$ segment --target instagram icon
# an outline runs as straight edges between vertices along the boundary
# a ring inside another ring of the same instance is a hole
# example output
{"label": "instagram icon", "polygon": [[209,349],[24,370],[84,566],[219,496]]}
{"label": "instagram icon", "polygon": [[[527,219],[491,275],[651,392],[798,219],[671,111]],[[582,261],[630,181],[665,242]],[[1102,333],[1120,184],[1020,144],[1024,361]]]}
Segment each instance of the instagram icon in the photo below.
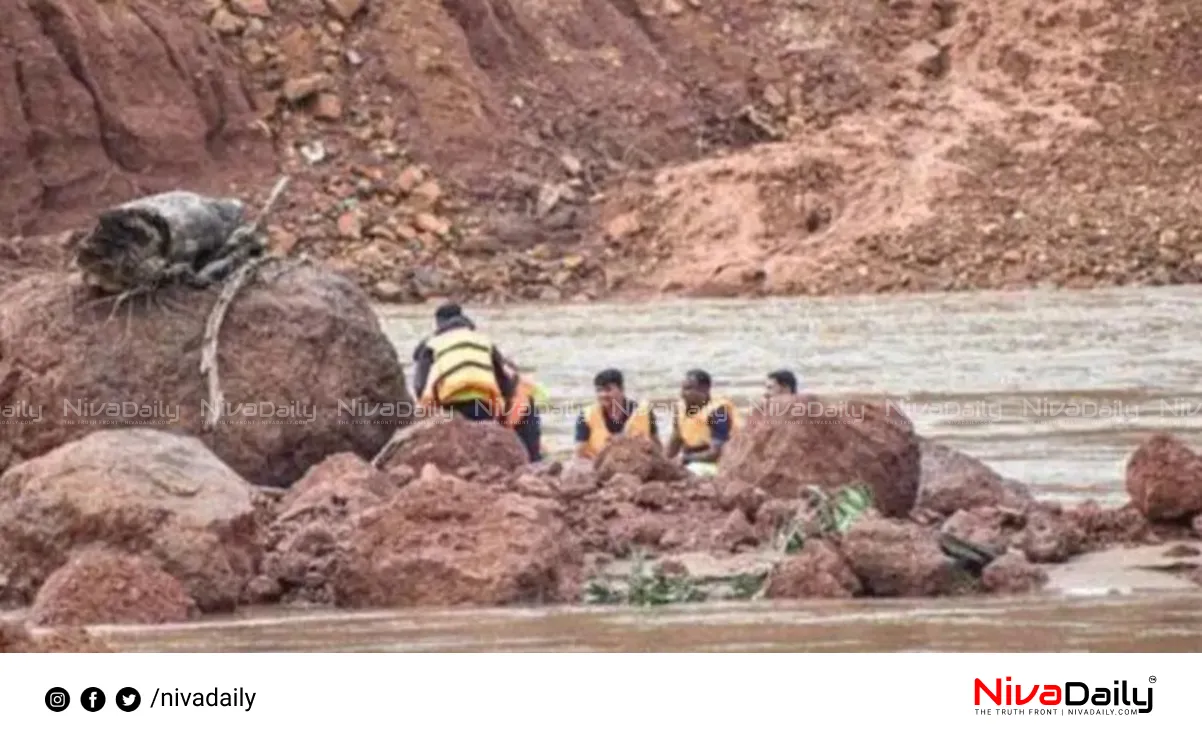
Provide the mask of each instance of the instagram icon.
{"label": "instagram icon", "polygon": [[48,709],[55,712],[63,711],[70,705],[70,696],[66,690],[61,687],[54,687],[47,691],[45,697],[45,702]]}

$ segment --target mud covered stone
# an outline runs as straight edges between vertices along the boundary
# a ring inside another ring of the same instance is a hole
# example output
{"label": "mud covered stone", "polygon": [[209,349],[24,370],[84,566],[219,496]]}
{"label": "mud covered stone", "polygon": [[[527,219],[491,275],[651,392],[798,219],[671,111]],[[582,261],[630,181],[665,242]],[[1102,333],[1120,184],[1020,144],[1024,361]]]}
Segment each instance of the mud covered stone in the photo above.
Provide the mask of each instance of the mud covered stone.
{"label": "mud covered stone", "polygon": [[651,440],[641,438],[617,437],[610,440],[603,450],[597,455],[594,466],[598,479],[604,483],[619,474],[631,475],[644,482],[653,480],[660,481],[673,481],[685,479],[688,475],[687,471],[680,465],[665,458],[661,449]]}
{"label": "mud covered stone", "polygon": [[813,485],[830,489],[861,482],[871,487],[877,507],[883,515],[901,517],[909,513],[917,498],[920,470],[919,444],[910,421],[896,408],[859,401],[823,401],[811,395],[782,396],[749,414],[745,425],[724,448],[720,478],[725,482],[736,480],[756,485],[775,498],[797,498],[806,486]]}
{"label": "mud covered stone", "polygon": [[289,490],[282,501],[280,514],[269,528],[261,578],[268,581],[261,590],[275,594],[283,600],[325,604],[334,602],[333,581],[344,560],[346,541],[353,518],[364,511],[388,502],[413,476],[403,466],[386,473],[353,454],[344,453],[329,458],[313,468]]}
{"label": "mud covered stone", "polygon": [[840,552],[825,541],[811,540],[797,553],[786,558],[776,565],[769,574],[765,588],[765,597],[772,599],[848,598],[861,594],[863,586]]}
{"label": "mud covered stone", "polygon": [[942,531],[964,540],[980,545],[999,555],[1012,548],[1019,550],[1030,560],[1037,563],[1060,563],[1081,552],[1084,547],[1084,536],[1079,526],[1057,509],[1040,504],[1026,512],[985,506],[957,512],[942,525]]}
{"label": "mud covered stone", "polygon": [[988,592],[1002,594],[1019,594],[1039,591],[1048,581],[1048,576],[1045,570],[1029,561],[1021,551],[1012,550],[1003,554],[986,566],[981,577],[983,586]]}
{"label": "mud covered stone", "polygon": [[348,537],[346,558],[336,580],[336,603],[348,607],[394,607],[436,605],[494,605],[550,603],[572,601],[578,597],[583,556],[551,502],[502,492],[447,476],[422,478],[400,491],[392,501],[356,516]]}
{"label": "mud covered stone", "polygon": [[935,532],[915,524],[881,518],[865,518],[855,523],[841,541],[840,549],[852,570],[862,583],[867,595],[879,597],[927,597],[953,594],[962,590],[964,583],[962,574],[940,548]]}
{"label": "mud covered stone", "polygon": [[412,403],[395,350],[382,331],[365,295],[345,278],[310,265],[274,262],[263,267],[232,303],[221,330],[218,359],[226,406],[214,431],[203,431],[207,383],[199,369],[204,324],[217,294],[184,288],[165,290],[156,302],[133,302],[114,319],[110,300],[97,301],[86,291],[56,274],[30,277],[0,294],[0,349],[0,379],[13,378],[2,405],[24,405],[32,413],[20,425],[0,426],[0,441],[26,460],[96,430],[96,424],[155,428],[198,436],[224,461],[252,483],[286,487],[327,456],[345,450],[371,458],[412,415]]}
{"label": "mud covered stone", "polygon": [[465,469],[479,470],[489,468],[512,472],[529,464],[529,457],[519,438],[513,431],[493,422],[473,422],[460,417],[440,416],[425,419],[397,433],[377,459],[377,464],[384,469],[407,466],[419,471],[427,464],[435,465],[442,473],[455,473]]}
{"label": "mud covered stone", "polygon": [[34,624],[50,626],[73,626],[103,624],[158,624],[185,621],[196,615],[196,606],[180,582],[149,559],[102,550],[86,550],[74,556],[69,562],[52,573],[39,590],[30,613],[30,619]]}
{"label": "mud covered stone", "polygon": [[1157,434],[1146,441],[1134,452],[1128,462],[1126,472],[1126,487],[1133,504],[1150,522],[1166,522],[1188,519],[1202,512],[1202,458],[1179,439],[1167,434]]}
{"label": "mud covered stone", "polygon": [[85,547],[102,546],[155,558],[166,572],[178,579],[202,611],[213,611],[234,608],[247,581],[253,576],[259,553],[253,504],[254,489],[196,439],[151,429],[100,430],[13,468],[0,477],[0,574],[7,576],[0,597],[5,603],[29,603],[48,576],[68,561],[72,553]]}

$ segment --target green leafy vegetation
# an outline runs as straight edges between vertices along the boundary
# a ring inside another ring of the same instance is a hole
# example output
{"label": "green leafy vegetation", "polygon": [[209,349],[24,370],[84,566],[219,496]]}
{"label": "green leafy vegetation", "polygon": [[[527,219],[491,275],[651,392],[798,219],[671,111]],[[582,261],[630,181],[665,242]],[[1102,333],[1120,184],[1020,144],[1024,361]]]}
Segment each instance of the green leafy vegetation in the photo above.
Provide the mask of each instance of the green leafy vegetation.
{"label": "green leafy vegetation", "polygon": [[709,596],[687,575],[667,575],[651,568],[643,555],[637,554],[629,574],[625,579],[624,585],[616,585],[607,579],[598,579],[589,582],[585,589],[584,602],[591,604],[620,604],[642,606],[654,606],[705,601]]}
{"label": "green leafy vegetation", "polygon": [[776,534],[775,545],[778,550],[788,554],[793,554],[803,549],[807,536],[818,537],[845,534],[862,515],[874,505],[874,495],[866,484],[857,483],[840,487],[832,493],[816,486],[810,486],[805,489],[805,501],[795,517]]}

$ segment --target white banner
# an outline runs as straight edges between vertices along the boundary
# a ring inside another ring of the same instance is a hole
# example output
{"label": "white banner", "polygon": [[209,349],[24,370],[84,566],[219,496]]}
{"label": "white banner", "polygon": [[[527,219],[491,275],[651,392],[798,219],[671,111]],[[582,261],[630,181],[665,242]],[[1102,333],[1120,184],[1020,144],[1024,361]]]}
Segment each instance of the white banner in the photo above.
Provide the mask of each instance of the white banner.
{"label": "white banner", "polygon": [[7,737],[13,740],[154,741],[226,741],[396,739],[419,741],[480,740],[512,735],[521,741],[770,741],[816,739],[857,740],[862,734],[887,739],[911,733],[936,742],[964,732],[974,741],[1063,741],[1066,735],[1083,735],[1093,743],[1154,735],[1192,736],[1202,687],[1202,665],[1195,655],[944,654],[543,654],[226,654],[5,655],[0,662],[1,711]]}

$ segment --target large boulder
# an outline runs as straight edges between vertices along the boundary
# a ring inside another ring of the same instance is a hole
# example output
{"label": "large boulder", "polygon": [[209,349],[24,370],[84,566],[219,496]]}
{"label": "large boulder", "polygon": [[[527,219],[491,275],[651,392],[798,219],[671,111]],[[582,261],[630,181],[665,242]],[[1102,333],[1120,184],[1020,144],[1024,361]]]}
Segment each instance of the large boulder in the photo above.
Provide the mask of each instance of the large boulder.
{"label": "large boulder", "polygon": [[745,426],[723,449],[720,479],[737,480],[759,486],[775,498],[795,499],[803,488],[811,484],[830,489],[862,481],[872,489],[878,510],[885,516],[902,517],[908,514],[917,499],[920,472],[919,441],[908,418],[893,406],[857,401],[830,402],[808,395],[781,397],[749,414]]}
{"label": "large boulder", "polygon": [[0,294],[0,381],[1,404],[15,410],[19,421],[0,427],[0,448],[7,444],[20,458],[33,458],[104,425],[151,427],[198,436],[222,459],[252,483],[286,487],[330,454],[348,450],[371,458],[412,415],[412,404],[396,354],[362,292],[343,277],[305,264],[270,263],[240,291],[228,311],[219,340],[219,370],[226,403],[221,420],[212,432],[202,430],[202,417],[208,406],[205,379],[199,372],[204,326],[216,293],[185,289],[166,290],[152,301],[132,301],[114,315],[112,299],[98,299],[62,275],[32,276]]}
{"label": "large boulder", "polygon": [[335,583],[338,605],[350,607],[384,607],[529,604],[574,601],[578,596],[582,555],[551,502],[497,491],[453,477],[434,474],[429,471],[386,504],[357,515],[348,540],[346,557]]}
{"label": "large boulder", "polygon": [[486,468],[510,472],[529,464],[529,456],[517,435],[511,430],[495,423],[470,421],[458,416],[437,416],[425,419],[396,433],[377,458],[377,465],[387,470],[403,466],[419,472],[425,465],[432,464],[444,473],[454,473],[464,469]]}
{"label": "large boulder", "polygon": [[1202,458],[1179,439],[1167,434],[1157,434],[1146,441],[1134,452],[1128,462],[1126,472],[1126,489],[1134,505],[1151,522],[1182,521],[1202,512]]}
{"label": "large boulder", "polygon": [[27,604],[46,579],[78,550],[95,545],[156,558],[165,571],[178,579],[201,610],[212,611],[234,608],[247,581],[254,575],[258,555],[252,487],[194,438],[148,429],[117,429],[98,431],[13,468],[0,477],[0,604]]}
{"label": "large boulder", "polygon": [[194,615],[195,604],[178,580],[165,572],[150,559],[103,550],[85,550],[72,558],[68,563],[51,574],[38,592],[30,613],[30,620],[36,624],[55,626],[72,626],[106,624],[156,624],[185,621]]}
{"label": "large boulder", "polygon": [[843,538],[840,546],[849,566],[862,583],[867,595],[879,597],[929,597],[958,593],[964,584],[961,573],[940,548],[936,534],[917,524],[878,518],[865,518],[855,523]]}
{"label": "large boulder", "polygon": [[921,470],[917,508],[944,516],[949,516],[960,510],[989,506],[1026,510],[1034,503],[1028,489],[1021,483],[1003,477],[982,462],[968,455],[928,439],[920,439]]}

